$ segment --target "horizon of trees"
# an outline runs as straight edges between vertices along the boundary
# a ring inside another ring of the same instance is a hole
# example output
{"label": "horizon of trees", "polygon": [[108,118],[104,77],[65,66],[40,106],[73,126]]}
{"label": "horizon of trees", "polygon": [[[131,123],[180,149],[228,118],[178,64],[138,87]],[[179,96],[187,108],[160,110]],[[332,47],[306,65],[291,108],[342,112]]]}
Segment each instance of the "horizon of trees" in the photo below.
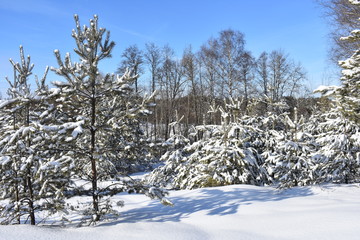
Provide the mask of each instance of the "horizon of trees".
{"label": "horizon of trees", "polygon": [[[245,38],[243,33],[230,29],[220,31],[217,37],[210,38],[202,45],[198,51],[194,51],[190,45],[184,49],[181,57],[176,56],[174,51],[169,45],[159,46],[154,43],[147,43],[144,49],[140,49],[137,45],[131,45],[123,51],[117,73],[121,72],[128,68],[133,70],[133,74],[144,74],[148,80],[142,87],[135,81],[135,92],[140,95],[145,91],[156,92],[155,100],[154,115],[151,120],[153,128],[152,137],[160,136],[165,139],[169,138],[171,130],[169,124],[181,118],[185,126],[184,133],[188,132],[189,124],[198,125],[204,123],[219,123],[219,116],[210,116],[211,108],[220,103],[225,99],[239,98],[243,100],[240,108],[242,114],[250,114],[255,111],[266,113],[268,102],[279,102],[286,98],[309,98],[310,92],[306,85],[306,71],[301,64],[292,59],[287,53],[282,50],[263,51],[257,59],[245,46]],[[262,108],[255,110],[250,106],[254,99],[264,102]]]}
{"label": "horizon of trees", "polygon": [[[175,51],[169,45],[159,46],[152,42],[146,43],[143,50],[136,45],[131,45],[124,49],[116,73],[121,75],[128,70],[136,77],[131,85],[134,89],[134,96],[141,98],[148,93],[155,93],[151,110],[154,114],[143,119],[145,126],[145,132],[147,137],[154,140],[165,140],[178,131],[187,137],[192,127],[202,124],[220,124],[221,120],[220,114],[216,109],[224,104],[224,100],[241,99],[238,115],[262,115],[272,110],[270,106],[276,103],[288,105],[288,111],[293,112],[294,106],[298,108],[299,113],[308,117],[316,106],[308,102],[314,102],[306,85],[306,71],[301,64],[293,59],[281,49],[268,52],[264,51],[256,58],[246,47],[245,35],[239,31],[229,29],[220,31],[216,37],[212,37],[205,41],[198,51],[194,51],[190,45],[184,49],[181,57],[175,55]],[[139,79],[144,74],[149,81],[144,84],[139,83]],[[171,127],[172,123],[182,121],[178,128]]]}

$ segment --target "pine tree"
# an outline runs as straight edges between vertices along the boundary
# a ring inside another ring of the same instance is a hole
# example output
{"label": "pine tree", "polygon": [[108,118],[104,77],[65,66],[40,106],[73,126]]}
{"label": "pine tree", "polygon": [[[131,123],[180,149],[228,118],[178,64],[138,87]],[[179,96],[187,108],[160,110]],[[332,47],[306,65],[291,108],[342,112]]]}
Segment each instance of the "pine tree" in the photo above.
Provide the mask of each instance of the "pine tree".
{"label": "pine tree", "polygon": [[327,182],[342,183],[349,183],[358,182],[360,179],[360,144],[359,140],[360,134],[360,128],[356,123],[348,119],[340,112],[335,108],[328,113],[324,113],[317,116],[313,116],[311,120],[317,119],[312,130],[316,138],[316,146],[317,150],[312,157],[317,166],[315,173],[317,183]]}
{"label": "pine tree", "polygon": [[[162,160],[165,160],[165,165],[153,171],[146,179],[151,183],[178,189],[189,189],[236,184],[248,184],[261,185],[268,182],[268,177],[266,172],[262,166],[262,160],[257,150],[258,138],[260,133],[258,129],[248,124],[249,119],[245,118],[238,119],[239,101],[231,101],[224,109],[220,108],[222,113],[222,125],[210,125],[198,126],[197,130],[202,132],[204,136],[208,136],[193,143],[177,148],[166,153],[162,156]],[[182,141],[178,142],[183,144],[187,142]]]}
{"label": "pine tree", "polygon": [[[109,194],[109,188],[99,188],[99,181],[105,180],[117,174],[116,165],[122,160],[121,156],[132,147],[130,141],[138,141],[128,139],[133,129],[131,123],[137,123],[131,119],[137,119],[141,116],[151,113],[145,108],[152,96],[139,99],[129,98],[131,91],[131,84],[136,80],[137,76],[132,76],[129,70],[122,76],[111,74],[101,75],[98,65],[101,60],[111,57],[111,53],[115,45],[110,39],[110,33],[103,28],[98,28],[98,19],[96,15],[90,21],[90,26],[80,27],[79,17],[75,15],[76,28],[72,34],[77,46],[74,50],[80,59],[78,63],[72,63],[69,52],[63,61],[58,50],[54,51],[60,67],[51,69],[57,74],[65,78],[66,82],[55,82],[54,84],[61,89],[62,100],[65,98],[63,110],[70,120],[84,120],[81,136],[80,134],[71,149],[77,160],[77,168],[83,172],[77,174],[91,182],[92,208],[91,212],[93,221],[99,221],[101,216],[105,213],[109,206],[103,206],[101,201],[103,196]],[[137,186],[152,197],[163,198],[161,190],[144,186]],[[133,187],[122,182],[119,191]]]}
{"label": "pine tree", "polygon": [[[359,181],[360,157],[358,153],[360,148],[359,141],[360,105],[360,48],[353,53],[351,57],[343,61],[339,61],[339,65],[343,68],[341,80],[341,86],[321,86],[314,92],[318,92],[331,99],[334,106],[329,114],[323,114],[323,122],[317,129],[319,133],[318,141],[321,146],[319,153],[316,158],[323,165],[323,178],[328,181],[343,182],[350,182]],[[353,30],[349,36],[341,38],[341,40],[351,42],[360,42],[360,30]],[[356,5],[360,5],[360,2],[356,0],[351,0],[350,3]]]}
{"label": "pine tree", "polygon": [[[360,48],[353,53],[351,57],[343,61],[339,61],[339,65],[343,68],[342,73],[341,82],[341,86],[322,86],[315,90],[315,91],[323,94],[324,96],[333,98],[336,106],[342,113],[345,117],[357,123],[360,123],[360,106],[359,102],[360,94],[360,72],[359,68],[360,64]],[[360,42],[360,30],[353,30],[349,36],[340,38],[342,41],[351,42]],[[360,5],[358,1],[353,0],[349,3],[356,5]]]}
{"label": "pine tree", "polygon": [[50,214],[62,209],[63,205],[64,192],[70,182],[68,176],[70,175],[72,159],[65,155],[60,156],[56,146],[59,138],[63,138],[70,134],[78,124],[59,126],[54,124],[54,106],[50,99],[56,91],[51,93],[45,85],[45,80],[48,69],[47,67],[43,78],[37,82],[38,87],[36,91],[32,93],[28,80],[34,65],[30,63],[30,55],[25,59],[22,47],[20,47],[21,64],[10,60],[14,68],[14,82],[8,81],[10,85],[8,92],[10,99],[3,102],[0,107],[3,127],[0,144],[1,187],[2,198],[8,200],[8,204],[2,209],[1,214],[5,218],[4,223],[20,223],[23,215],[29,215],[31,225],[36,224],[35,212],[47,209]]}
{"label": "pine tree", "polygon": [[262,156],[265,162],[264,166],[271,177],[273,182],[277,184],[279,188],[285,188],[308,185],[315,182],[314,170],[316,166],[311,157],[316,149],[313,147],[314,137],[303,130],[304,124],[304,120],[297,117],[297,111],[295,107],[294,121],[290,119],[287,113],[275,117],[279,123],[280,121],[285,128],[281,129],[268,131],[264,128],[266,143],[263,148]]}

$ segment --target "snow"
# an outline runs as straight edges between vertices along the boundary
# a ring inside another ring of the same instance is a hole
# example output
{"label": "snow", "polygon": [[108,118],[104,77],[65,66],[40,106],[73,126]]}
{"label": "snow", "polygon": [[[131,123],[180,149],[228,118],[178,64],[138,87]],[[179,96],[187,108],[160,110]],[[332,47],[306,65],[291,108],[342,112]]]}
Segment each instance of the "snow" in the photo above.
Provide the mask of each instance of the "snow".
{"label": "snow", "polygon": [[17,101],[19,99],[14,98],[16,99],[4,100],[0,100],[0,109],[3,108],[8,105],[13,103]]}
{"label": "snow", "polygon": [[[272,187],[262,187],[246,185],[238,185],[190,190],[172,191],[169,198],[174,203],[173,207],[163,206],[158,201],[150,200],[142,195],[136,195],[120,194],[114,197],[115,201],[125,200],[125,207],[121,209],[121,217],[115,221],[104,221],[97,225],[77,228],[73,227],[59,228],[61,227],[41,226],[33,227],[26,225],[0,226],[0,240],[13,240],[17,239],[38,240],[50,239],[55,240],[65,239],[69,240],[128,239],[155,239],[159,240],[194,239],[247,239],[251,240],[286,239],[345,239],[350,240],[359,238],[360,230],[360,188],[359,184],[343,185],[328,184],[319,186],[303,187],[296,187],[288,190],[280,191]],[[73,198],[74,203],[79,199]]]}
{"label": "snow", "polygon": [[9,162],[10,162],[11,158],[8,156],[3,156],[1,157],[0,158],[0,163],[3,167],[4,166]]}
{"label": "snow", "polygon": [[312,92],[317,93],[321,93],[326,94],[323,96],[327,96],[326,92],[327,93],[328,92],[332,92],[340,87],[338,86],[324,86],[322,85],[320,86]]}
{"label": "snow", "polygon": [[83,129],[80,125],[78,126],[73,130],[72,135],[72,136],[74,139],[78,137],[77,136],[83,132]]}
{"label": "snow", "polygon": [[360,3],[360,1],[358,0],[349,0],[350,3],[355,5],[359,5]]}

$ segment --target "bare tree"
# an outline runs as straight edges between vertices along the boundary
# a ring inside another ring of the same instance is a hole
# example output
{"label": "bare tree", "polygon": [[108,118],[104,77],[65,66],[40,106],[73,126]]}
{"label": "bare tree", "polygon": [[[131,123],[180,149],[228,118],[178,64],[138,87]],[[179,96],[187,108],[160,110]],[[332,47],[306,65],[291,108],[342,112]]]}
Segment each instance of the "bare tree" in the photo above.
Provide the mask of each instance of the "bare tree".
{"label": "bare tree", "polygon": [[220,32],[218,38],[208,40],[207,44],[201,47],[203,52],[204,52],[204,56],[212,60],[206,59],[206,63],[210,61],[213,65],[212,71],[213,69],[221,80],[221,86],[220,93],[222,97],[234,97],[240,94],[238,93],[240,79],[239,72],[239,65],[243,56],[244,52],[244,47],[245,43],[244,36],[241,32],[229,29]]}
{"label": "bare tree", "polygon": [[[151,91],[154,92],[157,90],[157,84],[160,80],[160,66],[163,60],[162,58],[161,49],[153,43],[148,43],[145,45],[146,49],[146,50],[144,54],[144,59],[149,68],[151,76]],[[156,99],[154,98],[153,98],[154,104],[154,108],[153,129],[154,139],[156,142],[157,136],[158,114],[157,111],[156,103]]]}
{"label": "bare tree", "polygon": [[270,99],[274,102],[278,102],[285,96],[295,97],[295,95],[300,93],[303,88],[303,82],[306,78],[306,73],[304,69],[300,63],[296,63],[286,54],[281,50],[271,51],[270,55],[265,52],[263,52],[260,56],[257,61],[256,69],[257,77],[257,82],[259,83],[261,94],[265,95],[265,97]]}
{"label": "bare tree", "polygon": [[167,139],[170,135],[170,130],[169,125],[171,121],[175,121],[177,119],[174,119],[177,108],[177,102],[176,100],[180,97],[184,90],[185,81],[183,69],[180,61],[174,59],[174,51],[167,44],[163,49],[163,56],[164,60],[161,69],[160,87],[161,105],[161,120],[164,124],[164,138]]}
{"label": "bare tree", "polygon": [[262,52],[257,60],[256,65],[256,73],[258,86],[260,87],[261,94],[267,96],[268,96],[269,78],[269,74],[268,53],[266,52]]}
{"label": "bare tree", "polygon": [[187,104],[186,111],[186,116],[187,124],[189,124],[193,115],[194,120],[193,121],[196,125],[200,123],[200,119],[201,115],[200,111],[201,109],[200,105],[201,97],[201,90],[198,76],[199,70],[198,61],[196,55],[192,51],[191,46],[184,50],[182,61],[182,65],[184,70],[184,74],[188,84]]}
{"label": "bare tree", "polygon": [[269,90],[270,96],[271,99],[276,102],[280,100],[284,94],[287,83],[287,75],[289,71],[289,63],[287,59],[289,57],[286,55],[280,50],[281,51],[272,51],[269,56],[269,60],[270,80],[270,86]]}
{"label": "bare tree", "polygon": [[156,89],[156,84],[159,80],[159,74],[160,66],[163,60],[162,58],[161,49],[153,43],[148,43],[144,46],[146,46],[146,50],[144,54],[145,63],[148,64],[150,72],[151,72],[151,90],[154,92]]}
{"label": "bare tree", "polygon": [[252,86],[252,82],[254,78],[255,59],[253,57],[249,51],[245,51],[241,57],[239,64],[240,78],[240,80],[243,84],[243,100],[244,98],[243,105],[243,110],[247,111],[247,107],[249,102],[249,97],[251,93]]}
{"label": "bare tree", "polygon": [[211,50],[208,46],[204,45],[205,46],[202,46],[200,51],[198,55],[200,60],[202,77],[206,86],[206,91],[207,96],[210,100],[215,99],[216,96],[217,98],[218,87],[221,85],[218,80],[218,73],[216,69],[216,58],[213,51],[211,51]]}
{"label": "bare tree", "polygon": [[[123,74],[126,72],[126,68],[127,69],[131,70],[134,75],[137,75],[143,72],[143,70],[142,66],[144,62],[144,57],[142,52],[136,45],[132,45],[127,48],[126,48],[122,54],[122,56],[123,60],[121,61],[120,65],[117,70],[118,75],[119,74]],[[135,85],[135,92],[138,93],[138,80],[136,79],[134,83]]]}
{"label": "bare tree", "polygon": [[351,4],[349,0],[316,0],[326,10],[324,15],[327,19],[331,27],[331,31],[329,35],[332,45],[329,52],[330,58],[337,66],[339,60],[345,59],[349,57],[353,54],[355,50],[360,48],[360,42],[356,42],[342,41],[340,37],[346,36],[354,29],[360,29],[360,21],[358,21],[360,14],[360,5]]}
{"label": "bare tree", "polygon": [[305,68],[304,70],[303,66],[299,63],[292,62],[291,70],[288,77],[288,82],[287,95],[293,97],[295,97],[301,94],[305,91],[306,91],[306,88],[304,84],[304,80],[307,78]]}

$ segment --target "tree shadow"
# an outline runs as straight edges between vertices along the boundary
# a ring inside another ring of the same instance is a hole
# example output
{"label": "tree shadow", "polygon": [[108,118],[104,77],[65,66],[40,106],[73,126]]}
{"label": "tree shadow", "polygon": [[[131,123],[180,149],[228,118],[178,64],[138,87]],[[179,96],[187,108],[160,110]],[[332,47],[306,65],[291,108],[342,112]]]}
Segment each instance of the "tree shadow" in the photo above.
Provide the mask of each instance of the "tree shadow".
{"label": "tree shadow", "polygon": [[121,213],[121,217],[116,221],[101,224],[102,226],[107,225],[115,225],[121,223],[150,222],[179,222],[181,219],[186,218],[191,214],[202,211],[204,211],[206,215],[218,215],[220,216],[234,214],[238,212],[241,206],[253,204],[255,202],[264,202],[279,201],[290,198],[309,196],[313,194],[310,187],[298,187],[281,191],[268,187],[254,187],[252,186],[248,188],[209,188],[197,190],[196,194],[189,192],[182,194],[184,195],[168,198],[174,203],[174,207],[164,206],[156,201],[151,201],[149,205],[139,208],[128,210]]}

